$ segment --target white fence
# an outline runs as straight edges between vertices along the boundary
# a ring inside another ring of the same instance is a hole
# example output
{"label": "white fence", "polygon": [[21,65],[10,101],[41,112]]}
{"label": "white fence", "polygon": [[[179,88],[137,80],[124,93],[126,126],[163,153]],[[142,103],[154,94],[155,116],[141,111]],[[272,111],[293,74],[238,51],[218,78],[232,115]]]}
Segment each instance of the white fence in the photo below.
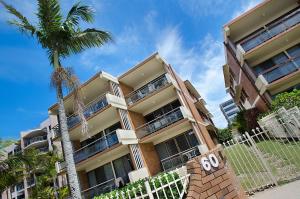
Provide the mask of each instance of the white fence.
{"label": "white fence", "polygon": [[244,189],[250,194],[279,184],[288,182],[292,180],[299,179],[300,175],[300,113],[299,109],[296,107],[289,110],[281,109],[276,113],[274,113],[263,118],[259,121],[260,127],[252,130],[252,132],[246,132],[242,135],[224,143],[223,142],[225,153]]}
{"label": "white fence", "polygon": [[182,199],[186,193],[189,182],[189,175],[186,170],[186,166],[181,168],[152,178],[142,180],[125,187],[119,190],[116,190],[106,194],[101,195],[93,198],[97,199],[167,199],[171,198],[176,199]]}

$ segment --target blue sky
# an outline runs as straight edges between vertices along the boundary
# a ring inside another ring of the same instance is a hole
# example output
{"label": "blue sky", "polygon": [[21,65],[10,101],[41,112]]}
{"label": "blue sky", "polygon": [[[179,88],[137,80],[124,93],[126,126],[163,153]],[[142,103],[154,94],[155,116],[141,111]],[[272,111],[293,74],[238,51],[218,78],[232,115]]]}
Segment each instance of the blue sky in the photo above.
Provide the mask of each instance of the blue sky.
{"label": "blue sky", "polygon": [[[107,30],[113,34],[115,42],[99,48],[94,48],[73,56],[63,61],[64,65],[73,67],[82,83],[98,71],[103,70],[114,75],[119,75],[147,57],[157,51],[172,65],[182,78],[191,80],[204,98],[209,109],[214,115],[213,119],[218,127],[226,127],[226,122],[217,105],[230,97],[225,92],[222,71],[222,66],[225,62],[222,41],[222,26],[236,16],[256,5],[261,0],[211,0],[207,1],[201,0],[134,0],[130,1],[124,0],[82,0],[81,2],[93,6],[96,12],[95,21],[91,26]],[[21,34],[14,28],[9,26],[6,21],[10,16],[0,7],[0,111],[0,138],[17,138],[21,131],[37,127],[40,122],[47,118],[47,108],[56,101],[55,92],[50,86],[49,79],[51,68],[48,63],[46,54],[34,39]],[[34,15],[36,7],[34,0],[9,0],[8,2],[13,5],[32,21],[37,21]],[[62,9],[66,11],[77,1],[69,0],[61,0]]]}

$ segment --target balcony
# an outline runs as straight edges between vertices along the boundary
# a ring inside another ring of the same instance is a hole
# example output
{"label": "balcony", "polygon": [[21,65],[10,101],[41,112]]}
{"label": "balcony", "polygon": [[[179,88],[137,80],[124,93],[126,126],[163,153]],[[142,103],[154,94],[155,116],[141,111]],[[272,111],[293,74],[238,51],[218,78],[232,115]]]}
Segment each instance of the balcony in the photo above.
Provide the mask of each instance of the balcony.
{"label": "balcony", "polygon": [[18,183],[16,186],[16,190],[19,191],[23,191],[24,189],[24,182],[20,182],[22,183]]}
{"label": "balcony", "polygon": [[33,177],[29,178],[27,178],[27,187],[31,187],[35,185],[35,181]]}
{"label": "balcony", "polygon": [[62,172],[63,172],[66,167],[66,163],[64,162],[56,162],[55,165],[56,171],[58,174]]}
{"label": "balcony", "polygon": [[[98,128],[105,124],[110,123],[113,121],[118,122],[118,117],[119,119],[117,108],[123,109],[127,109],[126,103],[124,98],[118,97],[109,93],[105,93],[95,99],[91,102],[85,105],[84,114],[85,117],[88,122],[89,128],[89,134],[95,134]],[[73,140],[77,140],[82,137],[81,130],[79,127],[81,122],[77,114],[72,114],[67,119],[67,121],[70,137]],[[52,138],[55,139],[61,136],[60,126],[58,124],[52,127]]]}
{"label": "balcony", "polygon": [[83,191],[82,190],[82,195],[84,199],[94,198],[94,197],[102,194],[108,192],[109,192],[116,188],[115,183],[115,179],[111,179],[107,181],[99,184],[95,186],[90,188]]}
{"label": "balcony", "polygon": [[184,118],[181,110],[180,107],[177,108],[163,115],[156,119],[151,121],[136,129],[137,137],[140,139],[146,136],[156,132]]}
{"label": "balcony", "polygon": [[39,136],[25,140],[24,143],[25,147],[29,147],[27,146],[32,145],[35,143],[47,141],[47,135],[43,135],[45,136]]}
{"label": "balcony", "polygon": [[172,170],[177,167],[179,167],[183,165],[188,161],[193,158],[200,155],[200,153],[198,147],[194,147],[192,148],[187,150],[176,154],[166,158],[162,159],[161,162],[163,170],[166,171]]}
{"label": "balcony", "polygon": [[298,70],[299,70],[300,66],[300,57],[296,57],[296,58],[291,59],[281,64],[276,65],[266,70],[259,74],[257,75],[262,75],[269,84],[277,80]]}
{"label": "balcony", "polygon": [[119,143],[118,137],[117,136],[116,131],[114,131],[98,139],[93,142],[74,152],[74,157],[75,163],[78,163],[89,158],[90,157],[107,149]]}
{"label": "balcony", "polygon": [[287,15],[286,15],[275,21],[266,26],[265,29],[259,31],[250,36],[241,42],[240,43],[240,44],[246,53],[247,52],[251,50],[265,42],[278,35],[284,32],[300,23],[300,8],[298,8],[298,9]]}
{"label": "balcony", "polygon": [[[106,96],[107,93],[104,94],[98,97],[91,102],[85,105],[84,115],[87,119],[91,117],[101,110],[105,108],[108,104],[108,102]],[[68,128],[70,129],[74,127],[79,124],[80,124],[80,119],[78,115],[77,114],[73,114],[69,116],[68,115],[67,122]]]}
{"label": "balcony", "polygon": [[126,98],[126,100],[127,104],[130,106],[140,100],[160,89],[167,85],[169,82],[166,76],[166,74],[163,75],[153,80],[142,87],[134,91],[124,98]]}

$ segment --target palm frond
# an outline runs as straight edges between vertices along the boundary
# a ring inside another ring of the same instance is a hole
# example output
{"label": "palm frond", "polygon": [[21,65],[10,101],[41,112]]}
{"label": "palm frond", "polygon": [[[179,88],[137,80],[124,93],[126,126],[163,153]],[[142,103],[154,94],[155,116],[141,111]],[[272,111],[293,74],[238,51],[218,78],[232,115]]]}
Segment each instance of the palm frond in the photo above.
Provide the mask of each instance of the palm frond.
{"label": "palm frond", "polygon": [[88,132],[88,124],[84,115],[84,105],[81,92],[80,89],[80,83],[78,79],[75,75],[72,69],[73,68],[63,67],[57,67],[59,68],[55,68],[51,76],[51,84],[53,87],[62,86],[70,91],[68,92],[72,92],[74,100],[74,110],[77,114],[81,122],[81,130],[82,134],[87,134]]}
{"label": "palm frond", "polygon": [[106,43],[113,41],[112,37],[110,33],[105,31],[94,29],[87,29],[85,30],[77,33],[72,36],[69,41],[65,44],[66,48],[66,53],[70,54],[73,53],[78,53],[83,51],[89,48],[95,47],[99,47],[105,44]]}
{"label": "palm frond", "polygon": [[19,11],[12,6],[6,3],[2,0],[0,0],[0,3],[5,7],[7,11],[16,17],[17,17],[18,20],[9,20],[8,22],[12,25],[14,25],[18,27],[21,31],[21,32],[26,33],[31,33],[29,34],[34,35],[36,28],[30,23],[26,17],[22,15]]}
{"label": "palm frond", "polygon": [[89,23],[93,21],[93,17],[94,13],[93,9],[90,7],[85,5],[81,5],[81,3],[79,2],[72,6],[72,7],[68,13],[66,19],[64,23],[64,26],[70,26],[70,25],[74,27],[74,26],[78,26],[79,24],[80,19],[84,21]]}
{"label": "palm frond", "polygon": [[39,20],[40,29],[43,30],[44,34],[50,35],[48,34],[55,32],[61,28],[62,20],[61,9],[58,0],[38,0],[38,11],[37,15]]}

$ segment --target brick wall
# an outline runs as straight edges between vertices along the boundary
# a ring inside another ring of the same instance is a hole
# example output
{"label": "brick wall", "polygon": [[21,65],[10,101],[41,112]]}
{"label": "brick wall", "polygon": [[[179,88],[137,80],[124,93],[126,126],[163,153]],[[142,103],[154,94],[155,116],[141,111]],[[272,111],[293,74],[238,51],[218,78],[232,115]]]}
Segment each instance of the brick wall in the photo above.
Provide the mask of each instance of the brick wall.
{"label": "brick wall", "polygon": [[[191,160],[187,163],[187,171],[191,174],[190,179],[190,183],[188,189],[187,195],[186,199],[246,199],[247,197],[244,192],[240,185],[236,179],[236,177],[230,168],[225,158],[222,150],[220,146],[207,153],[197,157]],[[202,157],[206,157],[206,155],[214,153],[218,159],[220,163],[217,168],[212,167],[211,171],[205,171],[200,163]]]}

